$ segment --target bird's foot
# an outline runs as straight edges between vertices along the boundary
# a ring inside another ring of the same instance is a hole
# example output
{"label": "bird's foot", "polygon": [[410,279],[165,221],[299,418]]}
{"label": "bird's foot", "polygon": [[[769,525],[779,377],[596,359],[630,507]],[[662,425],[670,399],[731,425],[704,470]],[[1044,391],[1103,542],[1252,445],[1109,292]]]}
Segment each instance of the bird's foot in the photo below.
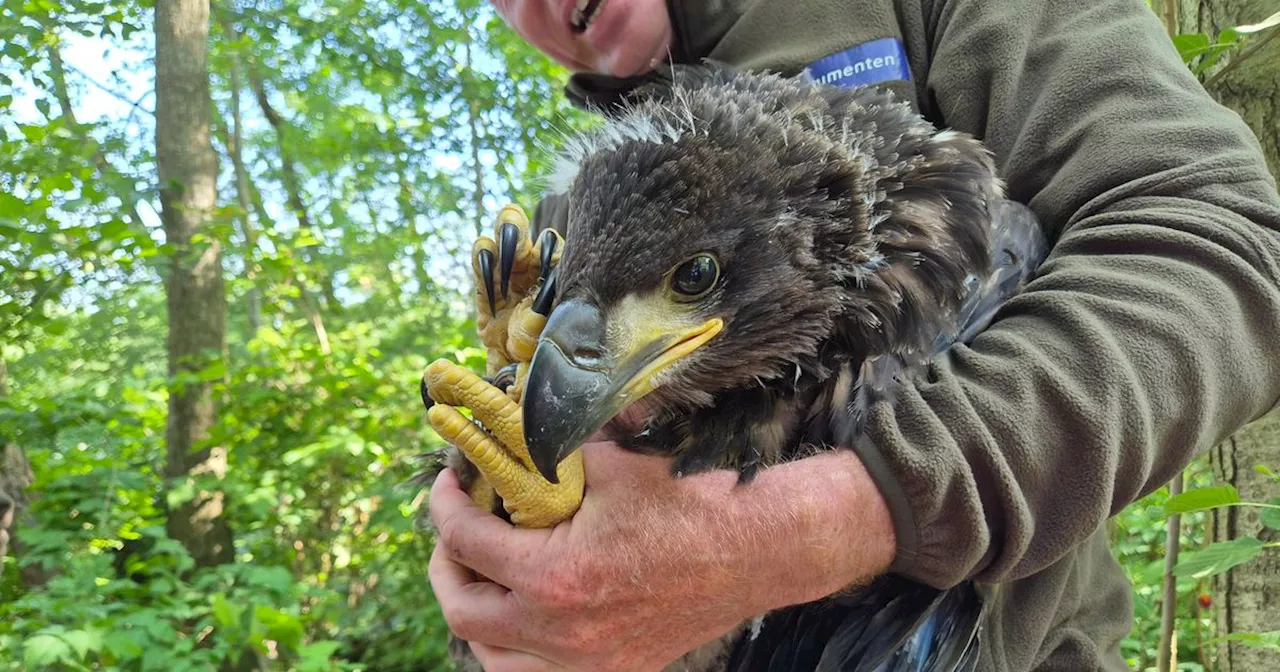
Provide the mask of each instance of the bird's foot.
{"label": "bird's foot", "polygon": [[[527,527],[552,526],[572,516],[581,502],[584,481],[580,454],[564,461],[558,468],[559,484],[550,484],[536,471],[524,445],[521,402],[528,367],[555,297],[555,268],[564,250],[563,239],[552,229],[531,240],[529,222],[522,208],[509,204],[499,212],[492,237],[480,236],[473,246],[472,263],[475,277],[478,332],[487,349],[487,380],[445,359],[432,363],[423,377],[422,390],[432,427],[475,466],[483,478],[463,484],[471,498],[481,507],[491,511],[497,496],[515,524]],[[479,424],[467,419],[454,406],[467,406]]]}
{"label": "bird's foot", "polygon": [[[428,412],[429,423],[445,440],[463,453],[477,468],[502,501],[514,524],[523,527],[551,527],[571,517],[581,504],[584,487],[584,478],[581,452],[574,453],[557,466],[558,484],[551,484],[539,474],[530,457],[524,441],[521,408],[513,399],[466,368],[442,359],[430,364],[423,378],[423,386],[432,402]],[[479,424],[465,417],[455,406],[468,407]],[[472,499],[480,502],[481,493],[471,492]]]}
{"label": "bird's foot", "polygon": [[476,284],[477,324],[480,336],[486,347],[488,372],[493,377],[502,369],[514,364],[516,368],[513,386],[501,387],[519,401],[525,375],[555,296],[555,270],[563,251],[563,240],[555,230],[547,229],[535,241],[530,238],[530,225],[524,211],[516,205],[506,205],[498,214],[493,237],[480,236],[473,245],[472,260]]}

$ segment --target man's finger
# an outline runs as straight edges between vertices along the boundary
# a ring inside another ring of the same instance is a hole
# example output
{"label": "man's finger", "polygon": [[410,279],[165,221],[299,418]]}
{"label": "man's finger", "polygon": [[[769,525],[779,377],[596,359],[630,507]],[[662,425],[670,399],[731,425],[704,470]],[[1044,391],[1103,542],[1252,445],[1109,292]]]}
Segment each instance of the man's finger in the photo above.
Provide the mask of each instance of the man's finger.
{"label": "man's finger", "polygon": [[550,529],[516,528],[490,513],[479,509],[459,485],[456,474],[450,469],[444,469],[430,491],[430,516],[439,534],[437,545],[444,548],[451,559],[518,592],[527,589],[532,577],[521,569],[536,565],[536,559],[551,533]]}
{"label": "man's finger", "polygon": [[474,573],[464,566],[449,559],[445,550],[438,546],[433,550],[428,567],[428,576],[447,623],[454,634],[463,639],[500,642],[506,645],[515,643],[517,635],[507,630],[511,624],[519,624],[523,619],[517,603],[510,598],[510,591],[498,584],[478,579]]}

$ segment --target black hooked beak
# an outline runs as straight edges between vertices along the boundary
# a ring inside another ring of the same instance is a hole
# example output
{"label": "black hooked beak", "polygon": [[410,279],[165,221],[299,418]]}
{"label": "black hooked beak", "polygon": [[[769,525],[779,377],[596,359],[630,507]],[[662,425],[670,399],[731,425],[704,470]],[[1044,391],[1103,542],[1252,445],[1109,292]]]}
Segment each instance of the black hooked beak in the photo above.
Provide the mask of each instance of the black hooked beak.
{"label": "black hooked beak", "polygon": [[653,324],[653,320],[614,316],[616,324],[629,326],[625,330],[643,333],[609,333],[606,318],[598,307],[580,300],[570,300],[556,307],[545,326],[526,379],[523,403],[523,422],[526,445],[535,466],[548,482],[557,483],[556,466],[620,411],[655,389],[654,377],[707,342],[721,330],[724,324],[718,317],[693,325],[675,315],[674,325]]}

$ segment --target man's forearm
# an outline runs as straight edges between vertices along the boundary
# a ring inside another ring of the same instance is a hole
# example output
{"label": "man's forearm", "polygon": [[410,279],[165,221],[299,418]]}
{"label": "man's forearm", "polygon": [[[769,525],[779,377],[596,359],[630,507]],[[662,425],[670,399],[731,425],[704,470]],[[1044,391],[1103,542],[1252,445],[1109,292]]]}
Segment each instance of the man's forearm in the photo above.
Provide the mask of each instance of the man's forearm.
{"label": "man's forearm", "polygon": [[[753,483],[729,496],[734,517],[747,533],[765,537],[754,540],[761,551],[755,555],[760,565],[753,574],[752,586],[759,592],[751,602],[762,606],[760,612],[821,598],[882,573],[892,562],[896,553],[896,536],[888,507],[860,459],[851,450],[837,450],[762,470]],[[725,495],[712,491],[705,496],[717,499]]]}

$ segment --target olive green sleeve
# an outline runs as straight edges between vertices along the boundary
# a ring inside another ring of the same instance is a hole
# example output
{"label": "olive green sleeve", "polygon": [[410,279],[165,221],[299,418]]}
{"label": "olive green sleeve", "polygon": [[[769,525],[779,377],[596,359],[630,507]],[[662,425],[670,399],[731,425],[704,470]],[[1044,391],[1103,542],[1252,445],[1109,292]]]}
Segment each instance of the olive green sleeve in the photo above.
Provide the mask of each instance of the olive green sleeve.
{"label": "olive green sleeve", "polygon": [[1155,18],[1140,1],[938,0],[923,5],[932,54],[924,90],[947,126],[979,134],[994,151],[1012,197],[1029,204],[1050,228],[1057,244],[1037,277],[970,346],[958,346],[934,361],[925,379],[871,413],[868,441],[857,447],[892,505],[901,545],[894,571],[942,587],[969,578],[1001,582],[1031,575],[1066,555],[1120,509],[1164,483],[1198,455],[1274,406],[1280,391],[1280,202],[1256,140],[1237,116],[1214,103],[1184,67]]}

